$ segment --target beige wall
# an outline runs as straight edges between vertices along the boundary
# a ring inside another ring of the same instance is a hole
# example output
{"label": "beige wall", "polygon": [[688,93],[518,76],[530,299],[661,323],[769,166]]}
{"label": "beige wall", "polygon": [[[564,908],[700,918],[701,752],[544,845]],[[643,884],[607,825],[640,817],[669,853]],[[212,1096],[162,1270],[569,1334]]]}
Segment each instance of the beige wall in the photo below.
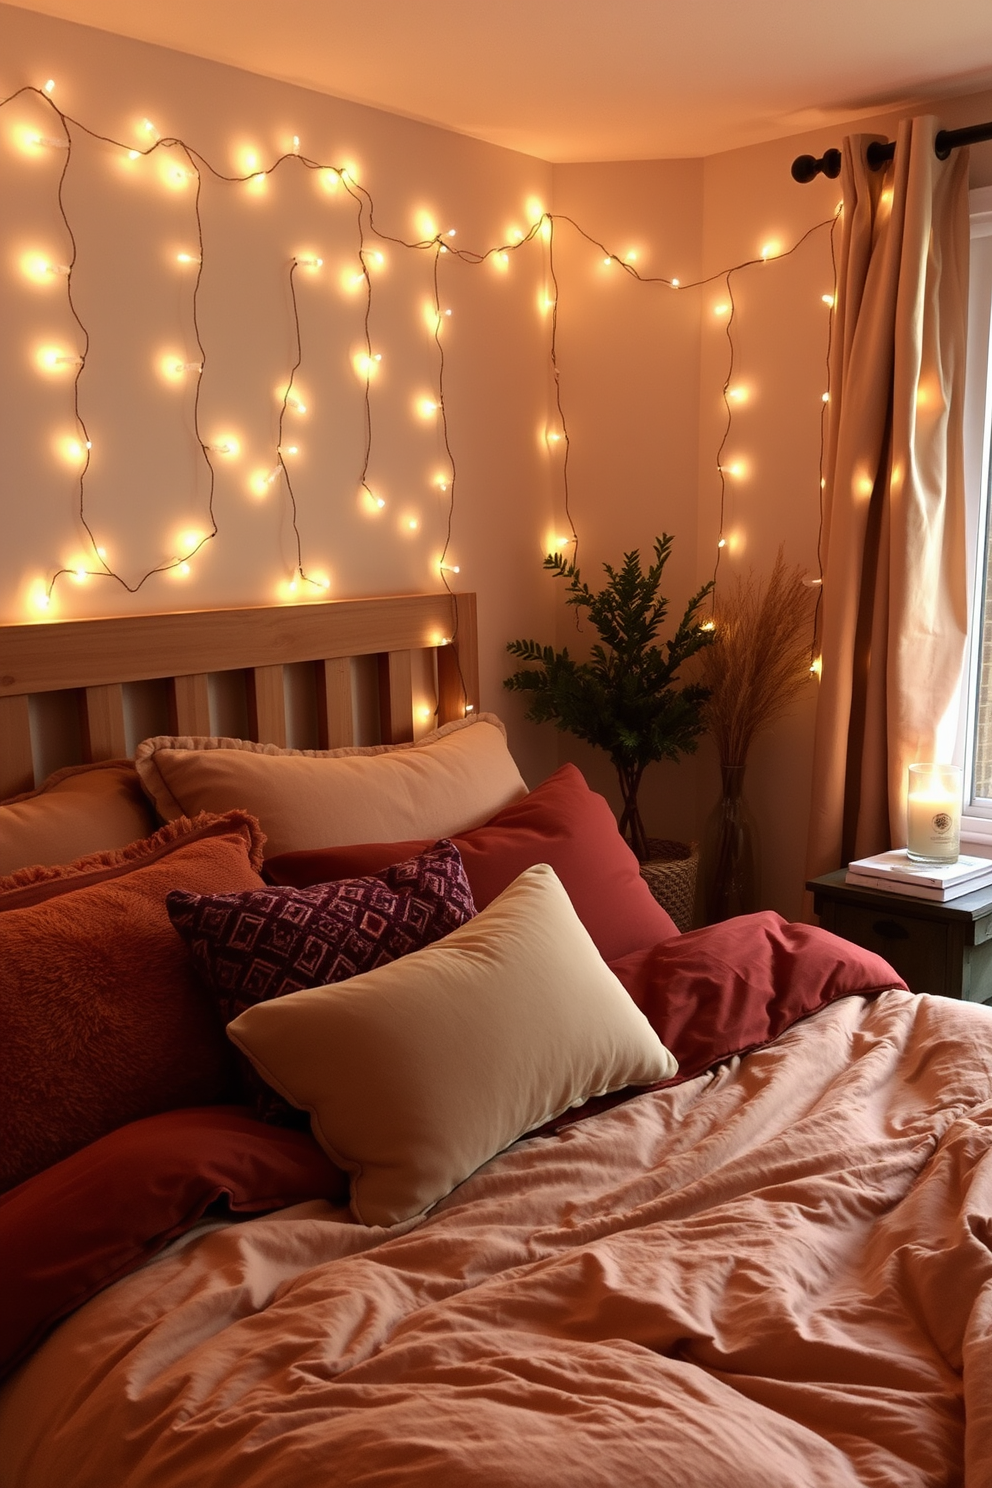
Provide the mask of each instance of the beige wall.
{"label": "beige wall", "polygon": [[[299,446],[292,466],[305,570],[331,579],[331,596],[435,590],[449,504],[434,482],[446,464],[437,421],[419,416],[416,400],[436,394],[438,361],[425,310],[432,297],[432,255],[368,238],[387,261],[374,275],[370,335],[383,359],[373,389],[370,485],[388,501],[380,516],[367,514],[358,495],[364,444],[363,391],[351,358],[363,345],[364,296],[341,287],[358,270],[355,202],[290,160],[259,190],[202,177],[204,256],[199,318],[205,355],[200,422],[206,439],[233,432],[242,444],[238,459],[215,458],[217,536],[191,562],[189,575],[155,575],[133,596],[109,579],[59,580],[48,618],[271,602],[285,596],[295,561],[295,540],[286,493],[253,494],[251,477],[274,466],[279,398],[294,354],[287,265],[297,252],[317,253],[325,266],[297,274],[304,358],[298,381],[308,414],[288,416],[283,441]],[[551,170],[542,161],[198,59],[0,5],[0,43],[6,87],[55,79],[58,106],[94,131],[143,147],[142,119],[186,141],[223,173],[244,173],[247,149],[266,167],[299,136],[301,153],[331,165],[352,162],[373,198],[379,231],[413,241],[422,236],[425,212],[463,248],[483,250],[528,226],[528,202],[550,200]],[[78,252],[72,290],[92,343],[79,397],[94,449],[85,489],[85,512],[112,566],[134,584],[145,570],[178,553],[182,532],[207,530],[208,483],[192,430],[192,378],[171,383],[158,372],[162,354],[196,357],[190,322],[190,272],[176,265],[176,252],[195,249],[194,187],[170,185],[156,154],[146,162],[76,131],[63,196]],[[532,782],[555,767],[554,740],[532,729],[501,689],[506,638],[520,630],[549,630],[554,609],[539,566],[552,522],[545,425],[548,386],[543,243],[517,251],[505,272],[444,258],[440,264],[450,441],[458,474],[449,561],[461,568],[456,583],[480,594],[482,703],[507,714],[515,751]],[[74,468],[59,453],[59,440],[72,435],[72,371],[46,375],[34,361],[39,346],[80,347],[61,275],[37,284],[22,273],[23,255],[36,250],[63,264],[71,252],[56,201],[64,150],[20,148],[21,132],[61,133],[59,119],[33,96],[0,110],[0,407],[2,415],[0,614],[6,622],[42,618],[31,600],[57,567],[87,560]]]}
{"label": "beige wall", "polygon": [[[713,569],[720,520],[716,454],[723,431],[728,344],[714,305],[727,297],[720,273],[776,242],[786,249],[835,210],[837,183],[794,184],[788,170],[794,154],[838,144],[849,129],[893,131],[894,115],[697,160],[557,167],[446,132],[195,59],[0,5],[0,41],[7,87],[55,77],[59,105],[94,130],[140,146],[140,120],[187,140],[222,171],[242,172],[247,148],[266,166],[299,134],[302,153],[332,164],[356,163],[383,233],[415,239],[424,211],[462,247],[485,251],[526,226],[530,200],[555,209],[561,389],[571,441],[570,505],[586,577],[667,529],[676,538],[665,586],[674,615]],[[216,539],[194,560],[189,577],[155,576],[133,597],[108,580],[60,581],[51,618],[273,601],[293,570],[295,542],[285,495],[253,496],[250,475],[273,464],[278,389],[293,356],[286,267],[294,252],[319,252],[326,260],[320,275],[298,275],[305,358],[299,380],[311,411],[289,421],[305,567],[330,578],[335,596],[434,589],[448,506],[431,482],[444,465],[437,424],[416,415],[416,400],[436,390],[437,360],[423,311],[432,291],[430,255],[379,242],[387,263],[375,279],[370,330],[383,359],[373,391],[372,486],[389,501],[380,518],[364,513],[357,495],[363,448],[361,387],[350,362],[363,337],[363,300],[342,290],[341,273],[355,270],[355,207],[291,161],[260,192],[203,178],[205,255],[200,317],[206,358],[200,415],[206,436],[235,431],[244,445],[239,461],[217,460]],[[584,645],[540,560],[555,533],[566,533],[559,449],[549,454],[544,435],[554,422],[546,248],[539,240],[514,254],[507,270],[442,261],[448,425],[458,473],[450,550],[460,585],[480,593],[483,703],[507,717],[514,749],[533,784],[565,757],[578,760],[594,785],[618,800],[608,763],[568,739],[524,723],[522,703],[501,690],[511,635]],[[95,442],[85,507],[115,566],[131,578],[175,551],[180,531],[203,526],[207,487],[191,431],[191,389],[163,381],[155,368],[165,349],[191,356],[188,286],[173,258],[192,238],[191,194],[116,148],[79,138],[64,196],[80,255],[72,284],[93,344],[79,396]],[[0,315],[0,406],[3,423],[0,613],[8,622],[35,618],[30,596],[55,568],[84,554],[73,473],[54,446],[71,428],[71,376],[43,376],[32,359],[39,344],[78,344],[60,277],[38,285],[21,274],[21,257],[34,247],[63,262],[69,252],[54,196],[64,152],[18,148],[17,128],[58,129],[33,99],[0,111]],[[736,380],[749,394],[737,410],[727,457],[747,460],[748,478],[728,485],[721,578],[748,567],[765,573],[781,544],[789,561],[817,571],[819,444],[831,270],[827,228],[817,228],[798,251],[734,275]],[[815,683],[802,704],[754,747],[747,792],[762,831],[763,903],[791,916],[800,913]],[[696,838],[717,790],[716,762],[706,742],[696,758],[650,771],[643,790],[646,822],[654,835]],[[712,286],[674,291],[605,267],[598,243],[635,261],[641,273],[686,281],[717,274]],[[992,117],[992,94],[942,104],[939,115],[949,127]],[[973,184],[992,182],[992,145],[973,151]]]}

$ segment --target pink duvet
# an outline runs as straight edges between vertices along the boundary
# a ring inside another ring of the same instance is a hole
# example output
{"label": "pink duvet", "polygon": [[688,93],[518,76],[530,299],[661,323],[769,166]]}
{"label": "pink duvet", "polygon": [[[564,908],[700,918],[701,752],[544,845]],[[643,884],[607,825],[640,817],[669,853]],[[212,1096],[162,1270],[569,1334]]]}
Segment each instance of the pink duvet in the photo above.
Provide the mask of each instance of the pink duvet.
{"label": "pink duvet", "polygon": [[818,1488],[992,1485],[992,1010],[892,991],[872,1000],[847,996],[793,1027],[771,1045],[679,1087],[642,1096],[551,1137],[526,1140],[489,1163],[426,1218],[389,1231],[364,1229],[321,1201],[199,1236],[110,1288],[59,1327],[0,1395],[0,1482],[15,1488],[319,1488],[350,1485],[498,1488]]}

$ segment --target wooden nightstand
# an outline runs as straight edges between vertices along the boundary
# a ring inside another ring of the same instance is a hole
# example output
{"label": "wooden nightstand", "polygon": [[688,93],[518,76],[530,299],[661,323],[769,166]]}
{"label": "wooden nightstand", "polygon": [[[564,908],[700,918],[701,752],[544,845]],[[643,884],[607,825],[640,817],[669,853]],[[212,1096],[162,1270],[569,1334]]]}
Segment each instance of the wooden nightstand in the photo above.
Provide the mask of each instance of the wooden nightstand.
{"label": "wooden nightstand", "polygon": [[806,883],[812,892],[814,908],[822,927],[883,956],[899,973],[913,992],[935,994],[992,1005],[992,886],[943,903],[845,884],[845,870],[838,870]]}

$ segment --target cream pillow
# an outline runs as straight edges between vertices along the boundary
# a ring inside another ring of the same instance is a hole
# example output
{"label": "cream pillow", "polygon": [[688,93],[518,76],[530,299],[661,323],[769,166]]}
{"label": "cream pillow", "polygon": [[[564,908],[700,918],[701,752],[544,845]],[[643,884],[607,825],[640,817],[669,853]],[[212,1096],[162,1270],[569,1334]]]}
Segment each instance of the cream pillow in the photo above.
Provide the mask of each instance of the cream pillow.
{"label": "cream pillow", "polygon": [[142,784],[163,820],[242,808],[257,817],[267,838],[266,857],[284,852],[357,843],[443,837],[481,825],[506,806],[527,795],[527,788],[507,748],[503,724],[493,715],[483,714],[444,726],[414,744],[321,751],[299,751],[223,738],[156,737],[143,742],[136,752],[136,765]]}
{"label": "cream pillow", "polygon": [[551,867],[530,867],[478,916],[433,945],[342,983],[295,993],[252,1007],[228,1025],[228,1036],[251,1059],[261,1076],[291,1103],[310,1112],[314,1134],[330,1157],[352,1175],[351,1207],[361,1223],[389,1225],[426,1211],[483,1163],[528,1131],[596,1094],[667,1079],[677,1071],[676,1062],[600,956]]}
{"label": "cream pillow", "polygon": [[130,760],[118,760],[61,769],[53,774],[38,788],[0,804],[0,877],[25,867],[70,862],[93,853],[121,848],[154,832],[157,824]]}

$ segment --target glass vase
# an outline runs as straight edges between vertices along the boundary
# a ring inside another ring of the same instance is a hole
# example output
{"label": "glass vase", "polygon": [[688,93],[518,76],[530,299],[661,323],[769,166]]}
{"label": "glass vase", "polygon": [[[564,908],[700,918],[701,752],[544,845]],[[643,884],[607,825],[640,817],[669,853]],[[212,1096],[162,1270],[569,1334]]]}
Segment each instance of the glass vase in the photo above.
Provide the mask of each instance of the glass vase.
{"label": "glass vase", "polygon": [[707,821],[704,831],[702,861],[703,906],[706,923],[715,923],[739,914],[753,913],[757,906],[757,859],[755,826],[743,795],[745,766],[721,766],[722,788],[721,795]]}

